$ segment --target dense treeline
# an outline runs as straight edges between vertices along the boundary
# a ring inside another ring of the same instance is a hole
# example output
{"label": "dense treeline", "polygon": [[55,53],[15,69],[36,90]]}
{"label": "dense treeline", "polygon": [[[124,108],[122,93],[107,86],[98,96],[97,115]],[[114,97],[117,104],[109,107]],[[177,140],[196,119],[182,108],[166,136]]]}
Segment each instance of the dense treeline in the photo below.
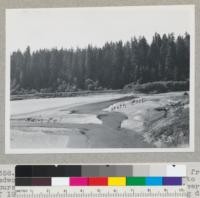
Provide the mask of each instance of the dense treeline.
{"label": "dense treeline", "polygon": [[179,35],[176,39],[173,34],[167,35],[165,34],[161,36],[156,33],[153,38],[151,43],[149,45],[145,37],[133,38],[131,40],[124,43],[122,41],[105,43],[104,47],[96,47],[89,45],[84,49],[50,49],[52,50],[43,49],[31,52],[30,47],[27,47],[26,51],[22,52],[19,50],[11,54],[11,94],[26,92],[32,90],[43,92],[68,91],[105,89],[119,89],[132,82],[139,83],[143,83],[159,81],[184,81],[189,79],[190,36],[186,32],[184,36]]}

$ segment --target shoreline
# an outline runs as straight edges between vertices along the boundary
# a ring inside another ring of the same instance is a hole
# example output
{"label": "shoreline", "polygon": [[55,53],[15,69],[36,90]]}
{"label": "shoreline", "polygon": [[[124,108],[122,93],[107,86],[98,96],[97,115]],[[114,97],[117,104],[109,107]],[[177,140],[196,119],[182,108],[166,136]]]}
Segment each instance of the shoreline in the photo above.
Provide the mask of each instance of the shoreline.
{"label": "shoreline", "polygon": [[126,92],[122,89],[118,89],[116,90],[99,90],[93,91],[87,90],[70,92],[61,92],[43,93],[39,92],[35,93],[21,94],[16,94],[10,95],[10,100],[12,101],[19,100],[34,99],[51,98],[57,98],[70,97],[87,96],[89,95],[113,93],[113,94],[118,93],[118,94],[122,93],[122,94]]}

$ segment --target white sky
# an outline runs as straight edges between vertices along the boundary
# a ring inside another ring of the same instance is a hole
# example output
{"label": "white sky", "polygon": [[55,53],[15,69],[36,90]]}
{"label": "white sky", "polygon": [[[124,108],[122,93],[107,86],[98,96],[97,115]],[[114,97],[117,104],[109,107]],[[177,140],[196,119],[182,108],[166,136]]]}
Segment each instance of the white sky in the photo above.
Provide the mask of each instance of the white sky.
{"label": "white sky", "polygon": [[56,47],[58,48],[85,47],[89,44],[101,46],[107,41],[117,41],[121,39],[124,41],[130,40],[131,37],[144,35],[150,43],[155,31],[161,34],[174,32],[175,35],[182,34],[182,36],[185,32],[192,33],[194,28],[194,6],[138,6],[136,7],[117,7],[95,8],[63,8],[29,9],[6,9],[6,40],[7,52],[10,53],[18,49],[24,50],[29,45],[32,50],[43,48],[51,48]]}

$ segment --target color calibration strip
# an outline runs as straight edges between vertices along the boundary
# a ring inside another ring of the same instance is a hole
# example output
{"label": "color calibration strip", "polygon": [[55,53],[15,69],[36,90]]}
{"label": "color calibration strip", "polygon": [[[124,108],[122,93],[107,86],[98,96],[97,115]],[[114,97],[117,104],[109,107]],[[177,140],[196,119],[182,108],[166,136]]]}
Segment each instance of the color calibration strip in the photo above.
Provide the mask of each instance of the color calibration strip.
{"label": "color calibration strip", "polygon": [[182,177],[87,177],[75,177],[63,178],[55,177],[57,178],[52,177],[54,178],[16,178],[15,181],[15,185],[18,186],[181,186],[182,184]]}
{"label": "color calibration strip", "polygon": [[29,165],[25,166],[20,165],[15,167],[15,185],[18,186],[178,186],[182,185],[182,178],[186,176],[186,165],[153,165],[155,166],[147,165],[133,165],[135,166],[127,165],[82,165],[84,166],[76,165],[63,165],[59,166],[47,165],[37,165],[33,166]]}

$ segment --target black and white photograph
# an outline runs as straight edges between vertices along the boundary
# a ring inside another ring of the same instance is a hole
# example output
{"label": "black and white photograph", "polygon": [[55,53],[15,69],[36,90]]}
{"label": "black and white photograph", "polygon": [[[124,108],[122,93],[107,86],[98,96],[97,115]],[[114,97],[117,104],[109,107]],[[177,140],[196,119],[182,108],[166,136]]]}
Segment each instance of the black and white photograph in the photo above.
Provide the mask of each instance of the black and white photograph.
{"label": "black and white photograph", "polygon": [[58,8],[6,9],[6,16],[6,150],[10,152],[30,152],[34,153],[43,152],[90,152],[101,151],[106,152],[111,151],[115,152],[186,151],[192,149],[194,145],[194,39],[194,6],[188,5],[173,5],[169,6],[146,6],[112,7]]}

